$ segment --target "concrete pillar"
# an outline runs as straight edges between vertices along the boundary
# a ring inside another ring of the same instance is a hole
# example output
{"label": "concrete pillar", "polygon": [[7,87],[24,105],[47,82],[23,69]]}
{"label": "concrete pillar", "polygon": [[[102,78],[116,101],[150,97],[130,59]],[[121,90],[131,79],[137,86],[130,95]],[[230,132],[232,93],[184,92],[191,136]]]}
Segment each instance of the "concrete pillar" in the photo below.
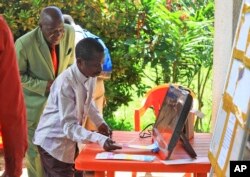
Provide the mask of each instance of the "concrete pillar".
{"label": "concrete pillar", "polygon": [[211,131],[213,130],[213,126],[217,115],[217,113],[222,96],[224,88],[228,70],[229,64],[231,57],[232,47],[234,38],[234,34],[236,30],[238,23],[238,19],[241,6],[242,0],[236,0],[238,1],[231,0],[223,1],[219,0],[215,0],[215,24],[214,45],[214,49],[213,72],[213,91],[212,96],[213,94],[212,115],[212,127]]}

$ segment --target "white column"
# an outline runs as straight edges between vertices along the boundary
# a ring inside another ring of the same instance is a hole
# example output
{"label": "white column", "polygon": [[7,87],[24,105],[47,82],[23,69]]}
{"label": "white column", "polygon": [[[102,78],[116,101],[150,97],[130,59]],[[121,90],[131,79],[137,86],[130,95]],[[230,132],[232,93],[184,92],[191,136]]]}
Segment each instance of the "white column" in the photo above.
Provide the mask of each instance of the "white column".
{"label": "white column", "polygon": [[233,40],[233,0],[228,0],[224,1],[220,0],[215,0],[215,24],[214,45],[214,49],[213,72],[213,89],[212,94],[213,96],[212,101],[213,99],[212,110],[212,127],[211,131],[213,131],[213,125],[214,125],[218,109],[222,96],[226,79],[227,72],[231,56],[231,52]]}

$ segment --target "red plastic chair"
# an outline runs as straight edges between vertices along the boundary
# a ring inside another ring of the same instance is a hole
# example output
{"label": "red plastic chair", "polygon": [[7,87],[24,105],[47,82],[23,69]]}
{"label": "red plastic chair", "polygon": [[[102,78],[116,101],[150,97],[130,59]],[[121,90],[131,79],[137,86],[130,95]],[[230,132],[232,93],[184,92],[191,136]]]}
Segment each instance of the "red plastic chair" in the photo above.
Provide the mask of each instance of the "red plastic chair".
{"label": "red plastic chair", "polygon": [[[167,92],[169,88],[169,84],[164,84],[157,86],[148,91],[145,96],[143,101],[142,102],[142,107],[139,107],[141,108],[135,110],[134,115],[134,130],[136,131],[140,131],[141,129],[141,118],[145,113],[148,108],[152,108],[154,112],[156,118],[157,118],[164,99]],[[195,117],[194,113],[191,113],[190,111],[185,127],[185,133],[189,139],[193,137],[194,133],[194,117]],[[195,98],[195,94],[189,89],[193,98],[194,100]],[[177,86],[179,85],[177,84],[171,84]]]}
{"label": "red plastic chair", "polygon": [[144,97],[144,99],[142,102],[143,106],[140,108],[135,110],[134,115],[134,129],[135,131],[139,131],[141,130],[140,125],[140,120],[141,118],[145,113],[148,108],[153,108],[154,113],[157,118],[158,115],[164,98],[168,90],[169,86],[169,84],[164,84],[155,87],[148,91]]}

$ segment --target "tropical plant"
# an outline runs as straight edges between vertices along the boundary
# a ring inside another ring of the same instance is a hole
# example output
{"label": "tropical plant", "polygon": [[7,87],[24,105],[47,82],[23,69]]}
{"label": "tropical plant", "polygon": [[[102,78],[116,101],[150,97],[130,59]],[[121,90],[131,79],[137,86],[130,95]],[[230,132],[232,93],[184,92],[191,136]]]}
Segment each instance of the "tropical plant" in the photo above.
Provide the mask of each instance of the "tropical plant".
{"label": "tropical plant", "polygon": [[[212,61],[213,57],[212,53],[213,49],[213,23],[214,19],[213,15],[214,5],[212,1],[208,2],[202,1],[201,0],[197,7],[197,1],[179,1],[171,4],[171,11],[165,7],[165,3],[160,3],[159,1],[143,0],[143,9],[140,10],[140,14],[142,23],[139,30],[136,43],[130,46],[133,49],[129,49],[141,60],[143,70],[149,63],[156,76],[149,78],[157,85],[165,82],[169,83],[179,83],[192,89],[196,93],[199,104],[197,109],[201,110],[204,105],[203,102],[204,91],[209,83],[208,81],[211,77]],[[203,126],[202,119],[197,119],[195,125],[196,131],[204,131]],[[143,74],[146,78],[147,73]]]}

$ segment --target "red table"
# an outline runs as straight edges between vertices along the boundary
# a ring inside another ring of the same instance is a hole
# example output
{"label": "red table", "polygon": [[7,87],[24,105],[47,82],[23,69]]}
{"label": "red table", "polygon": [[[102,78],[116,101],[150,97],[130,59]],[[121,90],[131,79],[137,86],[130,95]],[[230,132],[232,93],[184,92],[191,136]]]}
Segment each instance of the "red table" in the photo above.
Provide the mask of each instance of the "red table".
{"label": "red table", "polygon": [[[113,177],[116,171],[144,172],[165,172],[184,173],[188,174],[185,176],[191,176],[191,173],[195,177],[207,176],[207,173],[209,173],[211,165],[207,157],[201,163],[192,163],[173,165],[166,165],[161,162],[157,154],[153,153],[149,150],[143,150],[128,148],[122,148],[124,149],[114,151],[114,153],[138,154],[149,155],[156,155],[156,159],[152,162],[135,161],[123,160],[96,160],[95,158],[96,154],[105,151],[97,144],[92,143],[90,144],[86,144],[85,146],[78,156],[75,161],[75,165],[76,169],[80,170],[89,171],[95,171],[95,177],[104,177],[106,172],[108,177]],[[211,135],[207,133],[195,133],[194,138],[189,141],[197,154],[197,159],[203,159],[207,156],[211,137]],[[115,131],[113,133],[113,139],[118,143],[129,143],[134,144],[147,145],[152,144],[152,138],[145,138],[143,139],[139,138],[139,132]],[[181,143],[178,143],[173,152],[170,159],[186,159],[190,158],[184,149]]]}

